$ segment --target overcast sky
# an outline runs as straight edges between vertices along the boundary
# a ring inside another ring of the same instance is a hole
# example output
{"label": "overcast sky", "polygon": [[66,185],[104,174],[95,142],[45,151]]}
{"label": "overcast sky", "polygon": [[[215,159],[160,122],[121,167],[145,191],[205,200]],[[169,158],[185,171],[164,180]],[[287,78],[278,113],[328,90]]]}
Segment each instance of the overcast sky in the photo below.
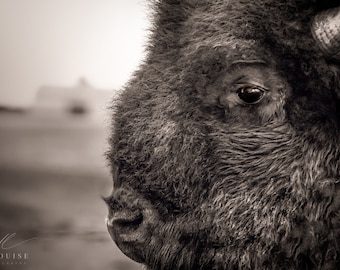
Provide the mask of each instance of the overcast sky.
{"label": "overcast sky", "polygon": [[76,84],[80,77],[85,77],[95,88],[108,89],[119,89],[128,79],[131,73],[141,61],[149,25],[147,19],[148,13],[146,0],[0,0],[0,105],[29,106],[34,102],[35,94],[38,88],[43,85],[71,87]]}

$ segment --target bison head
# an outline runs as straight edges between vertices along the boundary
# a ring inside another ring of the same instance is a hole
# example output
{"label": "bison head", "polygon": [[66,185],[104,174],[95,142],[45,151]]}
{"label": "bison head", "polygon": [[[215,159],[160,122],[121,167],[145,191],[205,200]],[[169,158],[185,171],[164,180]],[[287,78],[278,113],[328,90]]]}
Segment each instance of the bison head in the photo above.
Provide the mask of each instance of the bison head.
{"label": "bison head", "polygon": [[155,3],[155,22],[146,60],[120,95],[114,106],[114,117],[109,158],[112,170],[114,188],[111,196],[106,199],[109,209],[107,224],[111,236],[125,254],[153,269],[335,269],[340,263],[340,160],[339,73],[340,29],[338,1],[284,0],[194,0],[163,0]]}

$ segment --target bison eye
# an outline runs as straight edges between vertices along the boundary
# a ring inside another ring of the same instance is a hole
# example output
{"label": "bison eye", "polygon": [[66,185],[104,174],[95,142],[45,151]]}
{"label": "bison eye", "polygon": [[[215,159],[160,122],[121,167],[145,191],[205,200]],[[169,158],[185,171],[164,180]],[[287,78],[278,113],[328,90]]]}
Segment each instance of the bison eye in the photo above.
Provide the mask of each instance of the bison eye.
{"label": "bison eye", "polygon": [[238,97],[245,103],[250,104],[254,104],[258,102],[263,98],[265,91],[265,90],[257,86],[240,86],[237,91]]}

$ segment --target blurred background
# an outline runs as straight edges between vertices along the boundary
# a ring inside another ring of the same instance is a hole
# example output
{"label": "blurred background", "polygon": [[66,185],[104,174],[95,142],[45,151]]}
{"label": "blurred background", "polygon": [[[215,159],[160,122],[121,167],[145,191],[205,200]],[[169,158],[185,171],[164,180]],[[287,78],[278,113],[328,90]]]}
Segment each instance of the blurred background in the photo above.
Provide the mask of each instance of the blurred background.
{"label": "blurred background", "polygon": [[[107,143],[110,121],[109,105],[143,58],[149,24],[148,17],[150,13],[145,0],[0,0],[0,208],[0,269],[27,269],[31,270],[78,269],[129,270],[140,269],[140,266],[122,254],[114,244],[107,232],[104,220],[108,210],[100,197],[109,195],[111,188],[111,178],[104,154],[108,148]],[[23,253],[28,258],[22,259]]]}

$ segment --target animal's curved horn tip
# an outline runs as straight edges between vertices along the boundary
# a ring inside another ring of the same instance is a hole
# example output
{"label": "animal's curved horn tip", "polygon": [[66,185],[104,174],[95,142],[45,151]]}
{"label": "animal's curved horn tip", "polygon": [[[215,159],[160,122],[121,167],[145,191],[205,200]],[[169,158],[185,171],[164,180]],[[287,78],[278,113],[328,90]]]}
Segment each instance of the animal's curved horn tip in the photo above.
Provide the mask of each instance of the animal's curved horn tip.
{"label": "animal's curved horn tip", "polygon": [[340,61],[340,7],[336,7],[338,8],[329,9],[321,12],[315,16],[312,22],[311,30],[316,42],[325,55],[330,58],[335,58]]}

